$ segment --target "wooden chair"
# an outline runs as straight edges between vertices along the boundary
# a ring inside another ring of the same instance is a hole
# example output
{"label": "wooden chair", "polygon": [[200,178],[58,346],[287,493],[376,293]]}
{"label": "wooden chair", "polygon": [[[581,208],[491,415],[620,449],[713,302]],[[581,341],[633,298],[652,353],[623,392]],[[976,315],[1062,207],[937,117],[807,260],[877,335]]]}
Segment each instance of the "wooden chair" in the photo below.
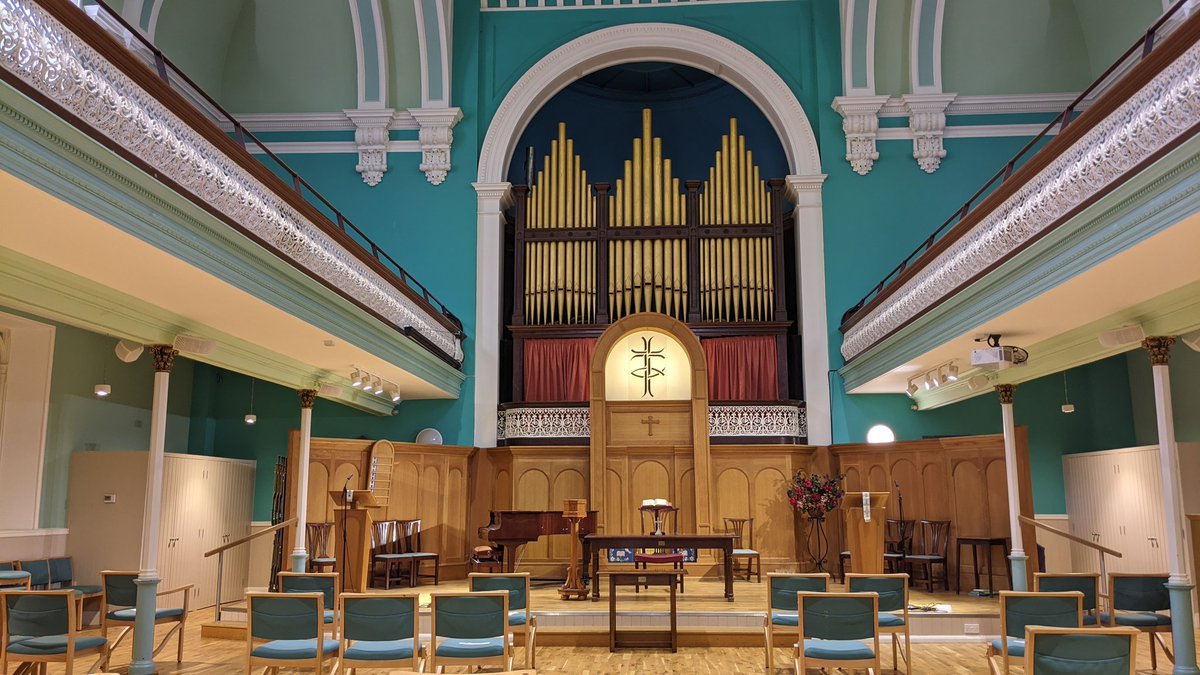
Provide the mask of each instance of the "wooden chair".
{"label": "wooden chair", "polygon": [[[421,519],[397,521],[399,552],[401,556],[401,560],[408,563],[409,575],[409,586],[414,587],[419,586],[419,580],[423,578],[432,578],[435,586],[439,584],[440,570],[440,557],[438,553],[423,551],[421,539],[422,523]],[[428,561],[433,563],[433,574],[420,574],[421,564]]]}
{"label": "wooden chair", "polygon": [[19,664],[37,664],[37,670],[24,670],[18,665],[18,672],[45,672],[46,664],[53,662],[64,662],[67,675],[74,674],[74,658],[98,653],[100,657],[99,665],[107,669],[109,650],[104,636],[78,636],[75,593],[70,590],[40,591],[20,590],[0,591],[0,673],[9,674],[9,660],[15,661]]}
{"label": "wooden chair", "polygon": [[[663,565],[671,565],[672,569],[684,571],[685,573],[678,576],[679,592],[684,592],[684,577],[686,573],[684,565],[685,555],[682,550],[676,549],[655,548],[651,549],[638,550],[634,552],[634,569],[648,569],[648,564]],[[671,506],[640,507],[642,535],[651,534],[656,531],[655,512],[659,514],[662,533],[678,534],[678,508]],[[635,584],[635,592],[640,592],[641,584]]]}
{"label": "wooden chair", "polygon": [[508,626],[511,634],[523,633],[525,646],[525,668],[534,668],[536,664],[535,646],[536,634],[536,618],[532,613],[529,606],[530,592],[530,573],[490,574],[473,573],[468,575],[470,592],[503,591],[509,593],[508,606]]}
{"label": "wooden chair", "polygon": [[73,564],[71,557],[60,557],[48,559],[49,571],[49,582],[51,587],[63,590],[71,590],[75,592],[77,603],[77,617],[80,621],[79,629],[83,627],[83,611],[85,602],[92,599],[100,599],[103,595],[101,585],[80,585],[74,584]]}
{"label": "wooden chair", "polygon": [[308,551],[308,564],[309,570],[314,572],[333,571],[336,564],[336,556],[330,555],[330,547],[333,528],[333,523],[324,522],[320,523],[306,523],[306,544]]}
{"label": "wooden chair", "polygon": [[[874,593],[820,593],[798,592],[797,596],[798,628],[801,637],[795,648],[795,673],[806,673],[809,666],[834,669],[865,668],[876,674],[881,670],[878,620],[879,596]],[[872,645],[863,644],[862,640],[872,640]]]}
{"label": "wooden chair", "polygon": [[1034,573],[1034,592],[1057,592],[1078,591],[1083,594],[1083,626],[1096,626],[1100,625],[1099,599],[1100,595],[1100,575],[1096,573]]}
{"label": "wooden chair", "polygon": [[346,594],[339,595],[340,615],[337,670],[348,670],[353,675],[358,667],[369,668],[408,668],[418,673],[423,666],[424,650],[420,640],[419,622],[419,599],[417,595],[405,596],[382,594]]}
{"label": "wooden chair", "polygon": [[761,583],[761,561],[759,552],[754,549],[753,526],[754,518],[723,518],[726,531],[734,535],[733,568],[735,579],[739,573],[738,561],[746,558],[745,579],[749,582],[752,574],[756,576],[757,582]]}
{"label": "wooden chair", "polygon": [[435,672],[446,666],[484,666],[499,665],[504,670],[512,670],[512,659],[508,634],[509,594],[503,591],[433,594],[431,604],[431,635],[427,666]]}
{"label": "wooden chair", "polygon": [[[371,566],[373,578],[372,587],[378,578],[375,574],[375,570],[382,564],[383,576],[383,586],[385,590],[390,590],[393,579],[393,574],[401,568],[404,558],[399,550],[399,524],[397,520],[374,521],[372,528],[372,559]],[[408,575],[411,583],[411,574]]]}
{"label": "wooden chair", "polygon": [[906,559],[913,554],[913,541],[917,521],[909,519],[902,520],[888,519],[885,524],[885,549],[884,558],[885,568],[893,573],[903,572],[906,567]]}
{"label": "wooden chair", "polygon": [[1171,632],[1171,615],[1161,613],[1170,609],[1169,595],[1165,587],[1169,577],[1164,574],[1109,573],[1109,599],[1110,611],[1101,614],[1102,624],[1109,626],[1128,626],[1148,634],[1151,658],[1151,670],[1157,669],[1156,641],[1169,660],[1174,663],[1173,654],[1162,638],[1162,634]]}
{"label": "wooden chair", "polygon": [[899,664],[897,644],[901,635],[904,639],[904,646],[901,655],[905,664],[905,673],[911,675],[912,671],[910,622],[908,610],[909,602],[908,575],[904,573],[876,575],[850,573],[845,578],[847,591],[853,593],[872,592],[878,594],[879,630],[892,636],[893,670],[899,670]]}
{"label": "wooden chair", "polygon": [[[127,571],[102,571],[101,630],[101,635],[107,640],[109,628],[122,628],[116,640],[109,643],[108,656],[132,630],[136,621],[137,572]],[[183,594],[182,608],[156,607],[154,625],[175,624],[161,640],[152,653],[152,657],[157,655],[163,650],[173,634],[177,634],[177,662],[183,662],[184,631],[187,621],[192,584],[158,592],[157,598],[179,593]]]}
{"label": "wooden chair", "polygon": [[263,666],[276,671],[279,667],[296,668],[312,668],[317,674],[324,674],[324,661],[336,658],[339,647],[338,641],[324,638],[324,595],[319,592],[308,593],[247,593],[247,627],[246,674],[251,673],[255,667]]}
{"label": "wooden chair", "polygon": [[986,655],[990,672],[1005,675],[1010,674],[1010,661],[1012,657],[1023,659],[1026,653],[1025,630],[1027,626],[1043,626],[1059,628],[1082,628],[1083,594],[1077,591],[1057,593],[1000,591],[1001,636],[990,643]]}
{"label": "wooden chair", "polygon": [[11,588],[16,589],[31,590],[31,576],[29,572],[21,570],[14,561],[0,561],[0,589],[6,589]]}
{"label": "wooden chair", "polygon": [[1138,631],[1131,627],[1097,629],[1078,629],[1032,626],[1026,628],[1024,674],[1029,675],[1077,675],[1082,672],[1097,675],[1136,675],[1136,648]]}
{"label": "wooden chair", "polygon": [[[935,583],[939,581],[943,584],[946,590],[950,591],[948,555],[951,521],[940,521],[920,520],[919,525],[922,543],[921,553],[906,556],[906,561],[910,568],[921,567],[925,572],[925,580],[929,592],[934,592]],[[935,577],[936,565],[941,565],[942,573],[941,578]]]}
{"label": "wooden chair", "polygon": [[339,588],[339,573],[296,573],[283,571],[278,573],[278,587],[280,593],[307,593],[320,592],[323,597],[323,624],[332,624],[336,623],[337,609],[337,600]]}
{"label": "wooden chair", "polygon": [[24,560],[17,563],[19,570],[29,573],[31,590],[44,590],[50,587],[50,568],[48,559],[41,559],[39,560]]}
{"label": "wooden chair", "polygon": [[828,573],[789,574],[785,573],[769,573],[768,578],[767,609],[764,621],[767,672],[774,672],[773,653],[776,633],[795,633],[794,643],[799,640],[798,626],[797,593],[801,591],[810,592],[827,592],[830,578]]}

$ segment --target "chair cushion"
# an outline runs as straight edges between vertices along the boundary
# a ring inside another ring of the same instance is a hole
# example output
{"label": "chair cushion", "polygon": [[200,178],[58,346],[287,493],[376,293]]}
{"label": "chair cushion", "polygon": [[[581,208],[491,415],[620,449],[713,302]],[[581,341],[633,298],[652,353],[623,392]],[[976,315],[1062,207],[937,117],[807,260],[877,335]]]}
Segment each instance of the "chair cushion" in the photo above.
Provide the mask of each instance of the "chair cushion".
{"label": "chair cushion", "polygon": [[[291,659],[310,659],[316,657],[316,638],[304,640],[277,640],[268,642],[257,647],[251,652],[252,656],[260,658],[284,660]],[[322,644],[323,655],[337,654],[338,644],[337,640],[325,639]]]}
{"label": "chair cushion", "polygon": [[387,561],[404,559],[406,554],[379,554],[374,556],[374,560],[382,560]]}
{"label": "chair cushion", "polygon": [[323,624],[332,624],[334,621],[334,610],[324,610],[323,615]]}
{"label": "chair cushion", "polygon": [[409,553],[399,554],[401,558],[408,559],[417,559],[421,560],[434,559],[438,558],[438,554],[426,552],[413,552]]}
{"label": "chair cushion", "polygon": [[[132,607],[113,611],[108,613],[107,617],[111,620],[127,622],[133,622],[136,617],[136,609]],[[168,618],[182,617],[183,613],[182,608],[164,608],[155,610],[155,616],[156,620]]]}
{"label": "chair cushion", "polygon": [[936,555],[929,555],[920,554],[916,555],[907,555],[906,559],[911,561],[926,562],[942,562],[946,560],[946,556]]}
{"label": "chair cushion", "polygon": [[527,621],[527,616],[526,612],[523,608],[522,610],[513,610],[509,612],[508,622],[509,626],[525,625]]}
{"label": "chair cushion", "polygon": [[664,563],[683,562],[684,558],[684,554],[680,552],[675,553],[635,553],[634,558],[635,562],[660,563]]}
{"label": "chair cushion", "polygon": [[351,660],[388,661],[395,660],[412,659],[414,651],[414,642],[412,638],[382,641],[355,641],[345,652],[345,658]]}
{"label": "chair cushion", "polygon": [[901,627],[905,625],[904,619],[902,615],[884,612],[880,612],[879,615],[879,620],[878,625],[885,628],[896,627]]}
{"label": "chair cushion", "polygon": [[874,659],[875,655],[872,649],[861,642],[850,640],[823,640],[805,639],[804,644],[804,655],[808,658],[827,660],[855,660]]}
{"label": "chair cushion", "polygon": [[[1008,647],[1008,655],[1014,657],[1023,657],[1025,653],[1025,639],[1007,637]],[[1002,653],[1001,643],[999,639],[994,639],[991,644],[993,650],[998,654]]]}
{"label": "chair cushion", "polygon": [[[1119,626],[1146,627],[1171,626],[1171,617],[1163,614],[1150,612],[1118,612],[1115,616],[1115,624]],[[1106,626],[1109,621],[1109,617],[1108,613],[1101,613],[1101,620]]]}
{"label": "chair cushion", "polygon": [[1082,618],[1082,622],[1084,626],[1095,626],[1099,624],[1100,618],[1097,614],[1091,613],[1085,613]]}
{"label": "chair cushion", "polygon": [[771,612],[771,624],[779,626],[798,626],[798,613],[776,612]]}
{"label": "chair cushion", "polygon": [[31,577],[30,573],[27,571],[21,571],[14,570],[10,571],[0,571],[0,582],[12,582],[17,581],[22,582]]}
{"label": "chair cushion", "polygon": [[75,585],[66,587],[61,590],[73,590],[78,595],[98,595],[102,594],[102,587],[97,585]]}
{"label": "chair cushion", "polygon": [[[65,654],[67,649],[67,635],[62,635],[28,638],[8,646],[9,653],[27,655],[46,655]],[[102,637],[96,636],[92,637],[77,637],[75,643],[76,651],[92,649],[104,646],[107,641]]]}
{"label": "chair cushion", "polygon": [[491,638],[468,639],[446,638],[440,640],[435,653],[438,656],[452,658],[481,658],[503,656],[504,640],[503,635]]}
{"label": "chair cushion", "polygon": [[9,644],[10,646],[14,644],[31,638],[31,636],[13,635],[9,637]]}
{"label": "chair cushion", "polygon": [[[317,557],[319,558],[314,558],[310,561],[315,564],[332,564],[336,563],[336,558],[326,557]],[[378,558],[379,556],[375,556]]]}
{"label": "chair cushion", "polygon": [[733,549],[733,556],[757,556],[758,552],[752,549]]}

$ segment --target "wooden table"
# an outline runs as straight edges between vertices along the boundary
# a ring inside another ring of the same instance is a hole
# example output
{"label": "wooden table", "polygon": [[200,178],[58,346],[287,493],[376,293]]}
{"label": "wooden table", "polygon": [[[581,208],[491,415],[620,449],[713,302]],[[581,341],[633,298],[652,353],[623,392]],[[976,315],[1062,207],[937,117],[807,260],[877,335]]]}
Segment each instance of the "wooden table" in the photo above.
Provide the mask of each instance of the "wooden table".
{"label": "wooden table", "polygon": [[725,598],[730,602],[734,601],[733,584],[733,552],[735,535],[731,534],[689,534],[639,535],[623,534],[591,534],[584,537],[584,579],[590,579],[593,602],[599,600],[599,554],[601,550],[625,548],[636,549],[645,548],[706,549],[717,549],[723,551]]}
{"label": "wooden table", "polygon": [[[992,548],[999,545],[1004,551],[1006,559],[1010,553],[1008,537],[970,537],[958,536],[956,546],[956,557],[961,561],[961,548],[965,545],[971,546],[974,577],[974,589],[980,588],[980,572],[978,556],[978,547],[984,547],[986,552],[986,566],[989,593],[994,594],[992,570]],[[1012,571],[1011,565],[1006,565],[1010,590],[1013,586]],[[961,593],[961,584],[956,573],[956,593]]]}
{"label": "wooden table", "polygon": [[[609,641],[610,653],[622,648],[640,648],[669,649],[673,653],[678,651],[677,611],[677,587],[684,572],[680,570],[633,571],[605,572],[609,585]],[[670,588],[670,628],[666,630],[646,628],[618,631],[616,601],[618,586],[636,586],[640,584],[648,586],[665,586]]]}

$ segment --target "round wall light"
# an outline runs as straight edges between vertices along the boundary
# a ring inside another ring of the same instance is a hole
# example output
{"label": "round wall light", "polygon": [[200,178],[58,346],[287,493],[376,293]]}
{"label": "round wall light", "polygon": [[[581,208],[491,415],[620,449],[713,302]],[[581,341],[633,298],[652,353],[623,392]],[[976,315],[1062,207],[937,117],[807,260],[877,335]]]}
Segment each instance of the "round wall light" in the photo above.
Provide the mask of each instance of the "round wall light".
{"label": "round wall light", "polygon": [[879,443],[891,443],[895,441],[895,434],[891,428],[882,424],[878,424],[869,428],[867,435],[867,442],[872,444]]}

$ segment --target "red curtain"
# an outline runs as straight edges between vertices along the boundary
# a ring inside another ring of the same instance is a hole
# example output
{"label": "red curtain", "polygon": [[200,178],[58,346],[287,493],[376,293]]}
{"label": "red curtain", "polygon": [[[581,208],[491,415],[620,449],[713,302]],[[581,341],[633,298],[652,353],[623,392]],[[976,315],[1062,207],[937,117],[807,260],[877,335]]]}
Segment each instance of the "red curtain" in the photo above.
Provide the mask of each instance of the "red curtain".
{"label": "red curtain", "polygon": [[597,339],[593,338],[577,339],[540,339],[524,341],[524,401],[529,402],[586,402],[589,398],[589,370]]}
{"label": "red curtain", "polygon": [[702,340],[708,371],[709,400],[715,401],[778,400],[778,365],[775,336],[742,336],[740,337],[714,338]]}

